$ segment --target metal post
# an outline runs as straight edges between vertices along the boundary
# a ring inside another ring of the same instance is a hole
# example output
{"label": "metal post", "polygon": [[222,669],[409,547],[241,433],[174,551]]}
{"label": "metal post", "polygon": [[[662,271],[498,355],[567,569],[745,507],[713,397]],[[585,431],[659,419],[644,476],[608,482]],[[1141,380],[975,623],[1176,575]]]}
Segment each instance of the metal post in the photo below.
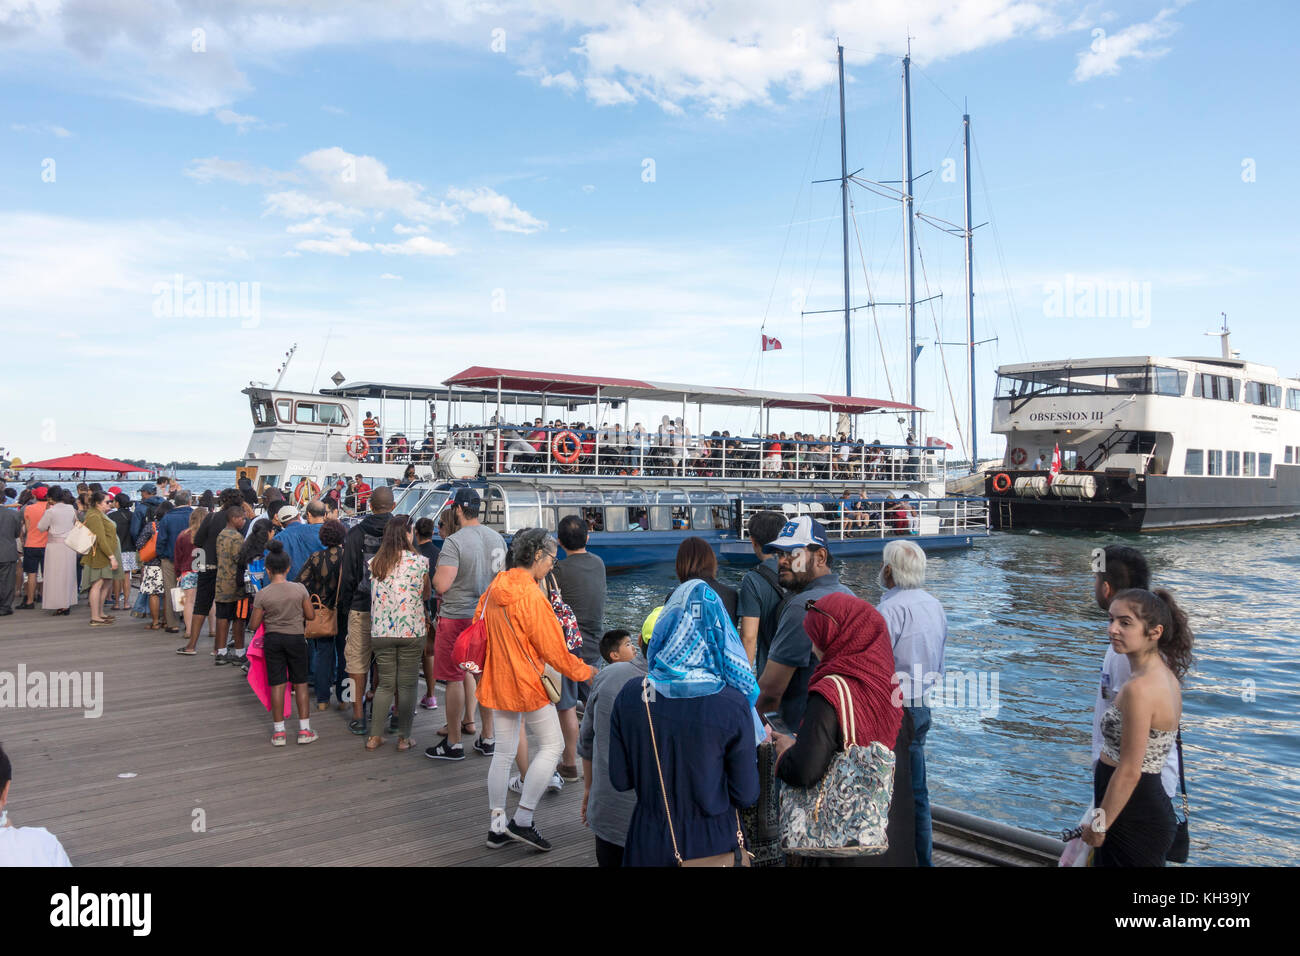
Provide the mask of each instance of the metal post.
{"label": "metal post", "polygon": [[[905,239],[907,248],[907,287],[906,302],[908,325],[908,348],[907,364],[909,384],[909,404],[917,405],[916,383],[915,269],[914,248],[913,179],[910,103],[910,55],[903,58],[903,104],[904,192],[903,203]],[[912,432],[916,433],[917,420],[916,412],[910,413]]]}
{"label": "metal post", "polygon": [[849,262],[849,235],[847,215],[849,183],[847,169],[843,47],[837,44],[838,62],[840,110],[842,216],[843,265],[844,273],[844,319],[845,341],[845,395],[852,395],[851,366],[850,277]]}
{"label": "metal post", "polygon": [[965,211],[965,228],[964,232],[965,252],[966,307],[967,317],[969,394],[970,465],[970,474],[976,473],[978,458],[977,450],[976,395],[974,321],[973,260],[973,240],[971,211],[970,114],[963,114],[964,149]]}
{"label": "metal post", "polygon": [[594,433],[594,454],[593,475],[599,475],[600,444],[599,438],[600,426],[603,419],[600,402],[600,385],[596,386],[596,427]]}
{"label": "metal post", "polygon": [[682,454],[680,472],[681,477],[686,478],[686,460],[684,435],[685,429],[685,421],[687,414],[688,397],[684,392],[683,399],[681,422],[681,429],[677,435],[682,447]]}

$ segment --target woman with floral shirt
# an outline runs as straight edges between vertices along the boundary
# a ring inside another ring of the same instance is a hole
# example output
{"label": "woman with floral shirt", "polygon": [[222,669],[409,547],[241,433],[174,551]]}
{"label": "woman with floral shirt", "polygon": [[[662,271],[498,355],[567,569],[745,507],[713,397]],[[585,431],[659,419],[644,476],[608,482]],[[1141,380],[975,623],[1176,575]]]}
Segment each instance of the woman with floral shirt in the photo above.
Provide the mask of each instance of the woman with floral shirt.
{"label": "woman with floral shirt", "polygon": [[[417,694],[417,681],[427,629],[425,603],[432,591],[428,560],[415,549],[409,515],[393,515],[386,525],[380,549],[370,561],[371,589],[371,640],[378,673],[378,683],[373,701],[374,727],[378,728],[392,704],[396,690],[398,721],[398,751],[408,751],[414,744],[410,737]],[[372,735],[366,741],[366,750],[375,750],[385,742],[382,736]]]}

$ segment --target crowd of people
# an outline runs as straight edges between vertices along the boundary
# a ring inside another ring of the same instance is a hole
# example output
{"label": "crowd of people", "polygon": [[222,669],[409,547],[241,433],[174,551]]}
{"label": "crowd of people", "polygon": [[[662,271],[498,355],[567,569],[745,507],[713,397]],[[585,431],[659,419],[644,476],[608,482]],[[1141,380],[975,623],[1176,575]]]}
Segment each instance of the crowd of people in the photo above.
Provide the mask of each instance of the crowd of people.
{"label": "crowd of people", "polygon": [[[391,487],[369,490],[364,517],[346,529],[333,496],[291,505],[278,489],[232,488],[197,499],[165,479],[133,501],[114,489],[33,486],[0,513],[0,614],[7,610],[5,582],[22,563],[21,607],[66,615],[86,589],[92,627],[112,626],[138,575],[136,608],[151,628],[187,634],[177,654],[195,656],[206,622],[215,664],[251,669],[250,655],[265,669],[274,747],[287,744],[286,716],[296,710],[298,745],[317,741],[311,708],[350,710],[349,730],[372,752],[396,735],[396,751],[410,751],[416,708],[438,709],[435,688],[443,685],[445,724],[424,754],[434,761],[464,761],[470,749],[490,759],[485,775],[489,849],[521,843],[540,851],[552,849],[536,818],[546,793],[582,782],[581,819],[592,831],[598,865],[933,865],[933,845],[925,750],[932,723],[932,690],[943,674],[948,625],[942,604],[925,590],[926,554],[916,542],[896,537],[885,545],[875,606],[854,594],[839,578],[830,534],[815,518],[760,511],[748,525],[757,564],[734,588],[718,580],[716,554],[702,538],[683,540],[674,565],[678,583],[646,619],[609,628],[605,564],[587,549],[588,525],[580,516],[564,517],[553,535],[540,527],[517,531],[509,543],[479,520],[483,501],[472,487],[457,489],[438,526],[395,513]],[[1151,589],[1146,563],[1134,548],[1111,546],[1092,590],[1111,621],[1093,728],[1093,812],[1080,834],[1097,866],[1160,865],[1180,828],[1173,801],[1180,770],[1181,680],[1191,662],[1192,637],[1185,614],[1168,591]],[[881,845],[870,849],[842,833],[839,856],[791,840],[786,824],[771,825],[784,793],[823,789],[844,764],[867,756],[890,769],[877,792],[853,796],[878,805]],[[21,845],[0,829],[0,853],[59,855],[35,837]],[[65,541],[78,522],[93,534],[94,545],[81,557]]]}

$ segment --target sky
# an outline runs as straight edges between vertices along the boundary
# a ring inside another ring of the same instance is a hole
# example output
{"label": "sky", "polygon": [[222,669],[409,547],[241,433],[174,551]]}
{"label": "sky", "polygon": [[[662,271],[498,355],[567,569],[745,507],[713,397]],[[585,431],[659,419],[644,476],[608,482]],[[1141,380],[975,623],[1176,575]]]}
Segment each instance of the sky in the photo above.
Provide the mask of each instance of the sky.
{"label": "sky", "polygon": [[[162,461],[242,458],[252,423],[241,387],[273,380],[288,348],[298,345],[283,385],[311,391],[340,371],[347,379],[434,384],[471,365],[843,394],[844,330],[843,308],[839,182],[839,149],[836,40],[845,46],[848,167],[866,181],[898,183],[901,173],[901,57],[911,42],[915,208],[935,220],[962,223],[962,104],[972,115],[976,339],[977,432],[981,457],[1002,451],[988,429],[998,364],[1096,356],[1217,354],[1221,312],[1243,357],[1300,374],[1294,310],[1298,295],[1296,82],[1291,45],[1300,12],[1292,3],[997,0],[808,3],[585,0],[400,2],[327,0],[0,0],[0,317],[0,446],[29,461],[83,450]],[[853,313],[853,394],[907,399],[904,294],[902,211],[898,201],[856,185],[851,189],[851,289]],[[927,221],[917,224],[917,404],[931,410],[923,430],[963,449],[968,441],[966,353],[965,332],[963,242]],[[236,309],[185,300],[192,283],[236,294]],[[705,426],[752,430],[757,420],[706,411]],[[773,426],[824,431],[821,418],[791,413]],[[871,426],[885,441],[902,438],[891,419]],[[760,353],[761,334],[779,337],[783,349]]]}

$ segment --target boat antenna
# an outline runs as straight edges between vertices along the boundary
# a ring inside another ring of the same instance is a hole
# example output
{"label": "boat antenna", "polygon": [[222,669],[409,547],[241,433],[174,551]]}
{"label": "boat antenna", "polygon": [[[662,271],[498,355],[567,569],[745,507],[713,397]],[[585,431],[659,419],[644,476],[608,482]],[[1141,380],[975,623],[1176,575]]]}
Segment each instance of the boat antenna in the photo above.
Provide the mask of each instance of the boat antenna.
{"label": "boat antenna", "polygon": [[295,342],[285,354],[285,358],[278,370],[278,377],[272,390],[278,390],[283,380],[293,356],[296,351],[298,346]]}
{"label": "boat antenna", "polygon": [[847,169],[844,75],[844,47],[837,42],[839,89],[841,156],[842,227],[843,257],[845,368],[845,396],[852,396],[852,384],[851,371],[852,365],[850,287],[848,202],[849,180]]}

